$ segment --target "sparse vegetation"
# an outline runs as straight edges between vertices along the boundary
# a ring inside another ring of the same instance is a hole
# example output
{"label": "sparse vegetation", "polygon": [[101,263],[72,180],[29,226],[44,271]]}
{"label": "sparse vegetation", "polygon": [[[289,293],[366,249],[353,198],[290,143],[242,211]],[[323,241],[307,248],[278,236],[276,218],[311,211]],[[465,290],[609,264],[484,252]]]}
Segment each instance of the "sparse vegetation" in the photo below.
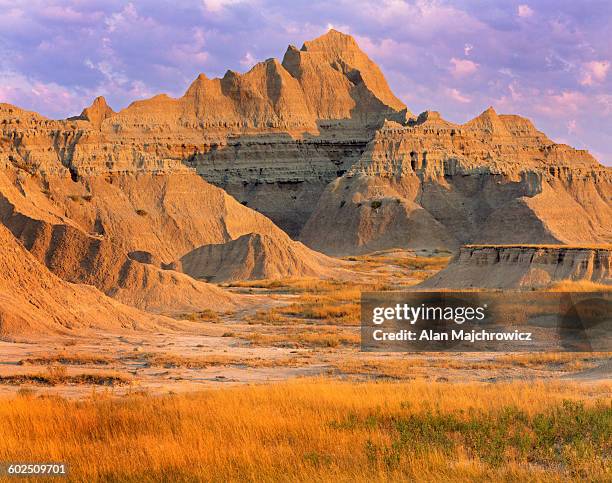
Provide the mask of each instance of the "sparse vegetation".
{"label": "sparse vegetation", "polygon": [[142,209],[136,209],[135,211],[137,215],[144,217],[148,215],[148,212],[146,210]]}
{"label": "sparse vegetation", "polygon": [[130,379],[123,375],[111,372],[105,373],[88,373],[68,374],[65,366],[50,366],[46,373],[42,372],[33,374],[20,374],[0,376],[0,384],[15,385],[31,384],[35,385],[54,386],[61,384],[74,385],[95,385],[116,386],[127,385],[131,383]]}
{"label": "sparse vegetation", "polygon": [[209,367],[231,366],[256,367],[270,367],[291,366],[299,364],[299,358],[270,358],[266,359],[258,357],[238,357],[226,355],[211,355],[191,357],[168,353],[145,353],[135,357],[131,357],[128,359],[143,361],[149,367],[179,368],[196,369],[205,369]]}
{"label": "sparse vegetation", "polygon": [[107,365],[111,363],[112,359],[108,357],[96,354],[81,354],[77,353],[73,354],[57,353],[59,354],[54,354],[25,358],[18,362],[22,365],[51,365],[55,364],[68,365]]}
{"label": "sparse vegetation", "polygon": [[326,348],[342,346],[357,347],[360,341],[360,337],[358,333],[351,332],[335,328],[329,328],[320,327],[309,330],[294,328],[289,330],[285,330],[282,334],[276,333],[267,333],[259,332],[246,334],[242,336],[255,345],[259,345],[281,347],[304,348]]}
{"label": "sparse vegetation", "polygon": [[371,203],[371,207],[374,211],[382,206],[382,201],[380,200],[373,200]]}
{"label": "sparse vegetation", "polygon": [[593,282],[586,280],[575,281],[573,280],[561,280],[544,289],[545,291],[560,292],[605,292],[612,291],[612,285],[602,284]]}
{"label": "sparse vegetation", "polygon": [[218,322],[220,319],[220,313],[210,309],[206,309],[201,311],[184,314],[178,317],[180,319],[184,319],[194,321]]}
{"label": "sparse vegetation", "polygon": [[197,394],[154,397],[137,391],[123,398],[109,398],[101,394],[89,400],[71,402],[58,398],[15,397],[0,404],[0,461],[20,460],[25,453],[33,461],[48,459],[50,454],[60,455],[70,464],[71,478],[80,481],[108,480],[123,481],[243,481],[255,478],[262,481],[486,481],[606,481],[610,479],[612,412],[609,398],[592,394],[607,394],[610,387],[532,383],[497,384],[383,383],[347,383],[318,380],[210,391]]}

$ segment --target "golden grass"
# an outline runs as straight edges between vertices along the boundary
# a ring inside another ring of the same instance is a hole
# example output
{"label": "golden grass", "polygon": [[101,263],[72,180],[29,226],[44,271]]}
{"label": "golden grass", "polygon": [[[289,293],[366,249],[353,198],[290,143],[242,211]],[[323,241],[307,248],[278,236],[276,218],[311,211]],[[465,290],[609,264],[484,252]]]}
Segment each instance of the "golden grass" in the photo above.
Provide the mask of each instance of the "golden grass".
{"label": "golden grass", "polygon": [[120,399],[99,396],[90,400],[71,402],[56,398],[17,397],[0,403],[0,461],[62,461],[69,464],[71,481],[320,481],[526,481],[603,481],[612,478],[610,433],[612,426],[609,385],[591,386],[532,383],[495,384],[381,383],[352,384],[322,380],[310,380],[283,384],[208,391],[196,394],[156,397],[133,395]]}
{"label": "golden grass", "polygon": [[227,355],[210,355],[190,357],[169,353],[145,353],[129,358],[139,360],[143,362],[148,366],[170,368],[205,369],[209,367],[230,366],[259,367],[285,367],[299,365],[301,358],[296,357],[272,358],[265,359],[260,357],[238,357]]}
{"label": "golden grass", "polygon": [[19,365],[45,365],[50,364],[73,365],[109,365],[113,360],[112,358],[105,356],[96,354],[78,353],[69,354],[62,352],[55,354],[47,354],[35,357],[25,358],[19,361]]}
{"label": "golden grass", "polygon": [[612,353],[578,353],[564,352],[562,353],[541,353],[507,354],[496,357],[496,361],[522,367],[527,367],[540,369],[554,367],[559,367],[569,370],[583,370],[595,366],[597,361],[608,360],[612,357]]}
{"label": "golden grass", "polygon": [[351,326],[360,326],[360,296],[363,291],[374,291],[389,290],[390,286],[376,282],[364,283],[327,280],[319,280],[314,285],[312,279],[286,279],[286,280],[250,282],[242,282],[233,286],[252,287],[272,286],[277,291],[294,293],[295,297],[289,305],[281,307],[258,311],[247,319],[248,324],[277,325],[293,325],[297,322],[313,321],[320,324]]}
{"label": "golden grass", "polygon": [[265,346],[285,347],[300,348],[333,348],[341,346],[357,347],[361,341],[359,333],[348,332],[340,329],[318,327],[311,329],[295,329],[293,328],[285,330],[281,333],[263,333],[261,332],[246,334],[243,337],[250,341],[252,345]]}
{"label": "golden grass", "polygon": [[561,280],[544,289],[544,291],[557,292],[605,292],[612,291],[612,285],[596,283],[591,281],[583,280],[578,281],[570,280]]}
{"label": "golden grass", "polygon": [[104,372],[88,373],[68,374],[64,366],[50,366],[47,372],[42,372],[27,374],[20,374],[0,376],[0,384],[15,385],[29,384],[46,386],[67,385],[90,385],[121,386],[131,384],[131,379],[121,374],[114,372]]}
{"label": "golden grass", "polygon": [[206,309],[202,311],[183,314],[176,318],[193,321],[212,322],[218,322],[220,319],[220,314],[212,309]]}
{"label": "golden grass", "polygon": [[333,362],[330,374],[340,374],[344,376],[366,376],[370,378],[382,379],[386,378],[399,380],[441,374],[440,369],[463,371],[486,370],[494,374],[498,371],[516,368],[525,368],[555,372],[576,372],[598,366],[601,361],[609,360],[612,353],[536,353],[514,354],[494,354],[487,358],[475,360],[443,353],[429,353],[420,355],[411,355],[406,357],[388,358],[362,358],[348,357]]}

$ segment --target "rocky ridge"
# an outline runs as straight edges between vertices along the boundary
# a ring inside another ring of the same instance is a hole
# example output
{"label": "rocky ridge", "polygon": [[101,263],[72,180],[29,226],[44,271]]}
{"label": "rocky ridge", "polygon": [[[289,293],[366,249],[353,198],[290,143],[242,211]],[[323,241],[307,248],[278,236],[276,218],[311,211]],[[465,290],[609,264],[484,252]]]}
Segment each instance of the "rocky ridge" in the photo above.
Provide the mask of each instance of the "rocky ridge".
{"label": "rocky ridge", "polygon": [[360,159],[344,175],[328,185],[300,236],[307,245],[329,254],[345,254],[405,246],[414,248],[428,246],[455,248],[466,243],[610,243],[612,239],[612,170],[601,165],[587,152],[554,143],[525,119],[518,116],[499,115],[490,107],[474,120],[462,125],[450,123],[434,112],[427,112],[404,125],[389,121],[378,131]]}

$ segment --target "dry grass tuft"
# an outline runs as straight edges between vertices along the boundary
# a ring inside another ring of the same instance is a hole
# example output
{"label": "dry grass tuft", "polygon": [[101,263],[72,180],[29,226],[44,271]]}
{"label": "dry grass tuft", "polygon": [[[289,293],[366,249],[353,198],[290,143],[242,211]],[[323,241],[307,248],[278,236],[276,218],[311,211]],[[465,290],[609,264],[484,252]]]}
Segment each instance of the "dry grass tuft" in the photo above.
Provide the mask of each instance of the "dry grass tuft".
{"label": "dry grass tuft", "polygon": [[596,283],[591,281],[583,280],[579,281],[569,280],[561,280],[544,289],[544,291],[559,292],[605,292],[612,291],[612,285]]}
{"label": "dry grass tuft", "polygon": [[31,384],[35,385],[54,386],[62,384],[73,385],[93,385],[118,386],[129,385],[133,381],[125,376],[117,373],[111,372],[68,374],[65,366],[49,366],[46,373],[42,372],[33,374],[18,374],[14,375],[0,376],[0,384],[15,385]]}
{"label": "dry grass tuft", "polygon": [[77,353],[73,354],[59,353],[57,354],[51,354],[35,357],[26,358],[19,361],[19,365],[44,365],[51,364],[74,365],[108,365],[113,361],[110,357],[99,355]]}

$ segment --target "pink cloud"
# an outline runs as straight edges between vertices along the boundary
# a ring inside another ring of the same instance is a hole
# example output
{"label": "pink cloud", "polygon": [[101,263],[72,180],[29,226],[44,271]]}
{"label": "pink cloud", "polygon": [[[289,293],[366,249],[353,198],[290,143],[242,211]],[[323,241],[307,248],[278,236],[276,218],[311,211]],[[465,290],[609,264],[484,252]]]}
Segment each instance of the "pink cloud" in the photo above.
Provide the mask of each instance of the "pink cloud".
{"label": "pink cloud", "polygon": [[466,103],[470,103],[472,100],[469,96],[465,95],[455,88],[447,88],[446,91],[447,96],[457,102],[465,104]]}
{"label": "pink cloud", "polygon": [[526,4],[522,4],[518,6],[517,11],[519,17],[523,18],[527,18],[532,17],[534,13],[533,9]]}
{"label": "pink cloud", "polygon": [[36,79],[32,79],[17,73],[6,73],[0,73],[0,102],[4,102],[16,105],[23,108],[38,111],[42,111],[59,117],[63,117],[62,113],[72,111],[75,105],[85,106],[91,100],[91,96],[80,94],[71,89],[64,87],[52,82],[46,83]]}
{"label": "pink cloud", "polygon": [[540,96],[534,107],[536,111],[550,117],[564,117],[578,113],[589,103],[589,98],[585,95],[576,91],[563,91],[559,93],[551,92],[547,92]]}
{"label": "pink cloud", "polygon": [[580,82],[581,85],[590,86],[594,84],[603,82],[606,78],[610,67],[610,61],[591,61],[583,64],[582,75]]}
{"label": "pink cloud", "polygon": [[472,74],[478,70],[479,64],[467,59],[458,59],[453,57],[450,61],[452,65],[451,70],[452,74],[456,77],[460,77],[465,76]]}

